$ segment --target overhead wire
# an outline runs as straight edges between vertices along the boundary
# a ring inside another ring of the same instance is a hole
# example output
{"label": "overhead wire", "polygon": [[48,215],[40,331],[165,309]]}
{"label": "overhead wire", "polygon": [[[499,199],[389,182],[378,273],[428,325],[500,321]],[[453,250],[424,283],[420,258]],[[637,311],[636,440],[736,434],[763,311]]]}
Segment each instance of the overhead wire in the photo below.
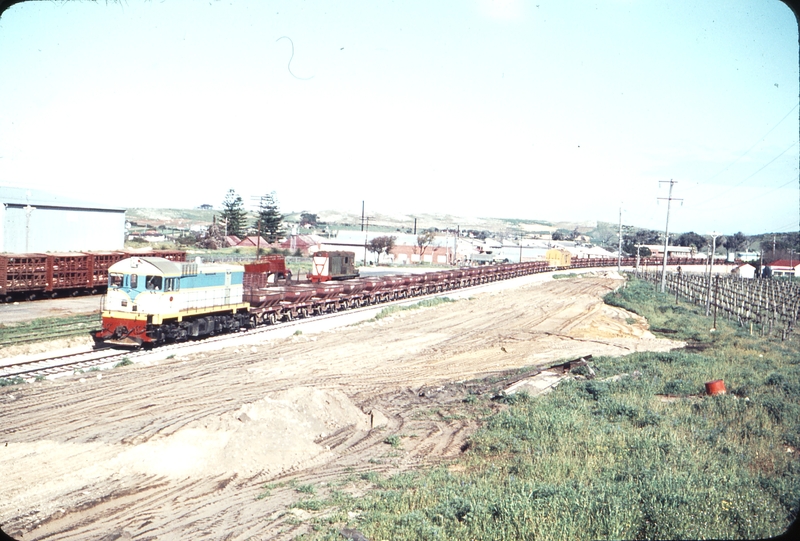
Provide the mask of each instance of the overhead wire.
{"label": "overhead wire", "polygon": [[[798,100],[790,110],[748,149],[734,160],[718,172],[705,180],[705,182],[709,182],[726,171],[740,160],[746,156],[757,146],[766,139],[767,136],[771,133],[800,106],[800,102]],[[740,186],[745,182],[757,174],[784,154],[800,141],[800,140],[794,142],[769,162],[742,180],[735,184],[705,200],[695,204],[693,207],[702,209],[704,205],[724,195],[733,189]]]}
{"label": "overhead wire", "polygon": [[697,204],[698,208],[699,207],[724,195],[733,189],[740,186],[745,182],[757,174],[770,165],[800,142],[800,138],[792,143],[772,159],[757,170],[746,177],[737,183],[727,187],[728,188]]}
{"label": "overhead wire", "polygon": [[746,151],[717,173],[707,179],[706,182],[709,182],[724,172],[748,154],[759,144],[773,131],[800,105],[800,100],[782,118],[755,143]]}

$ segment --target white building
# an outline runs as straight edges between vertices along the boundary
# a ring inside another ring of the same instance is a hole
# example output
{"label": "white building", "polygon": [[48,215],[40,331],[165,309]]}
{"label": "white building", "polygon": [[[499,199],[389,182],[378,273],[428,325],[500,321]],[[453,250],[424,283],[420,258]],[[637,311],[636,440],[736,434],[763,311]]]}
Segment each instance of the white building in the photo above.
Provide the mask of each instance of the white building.
{"label": "white building", "polygon": [[731,270],[732,274],[739,276],[743,278],[752,279],[755,277],[756,268],[752,265],[748,263],[743,263],[738,265]]}
{"label": "white building", "polygon": [[125,209],[78,201],[36,190],[0,186],[0,252],[13,253],[29,253],[120,250],[124,248],[125,226]]}

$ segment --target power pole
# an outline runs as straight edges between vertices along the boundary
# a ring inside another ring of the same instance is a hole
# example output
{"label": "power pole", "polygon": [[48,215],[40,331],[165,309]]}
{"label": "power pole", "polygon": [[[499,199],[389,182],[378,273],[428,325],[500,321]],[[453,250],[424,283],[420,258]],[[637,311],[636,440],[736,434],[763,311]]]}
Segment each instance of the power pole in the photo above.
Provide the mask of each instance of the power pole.
{"label": "power pole", "polygon": [[621,221],[622,213],[622,209],[620,206],[619,213],[619,230],[618,234],[619,238],[618,251],[618,273],[622,272],[621,271],[621,261],[622,239],[622,225]]}
{"label": "power pole", "polygon": [[709,274],[707,294],[706,311],[706,316],[709,316],[710,312],[711,283],[713,275],[713,268],[714,258],[716,247],[716,238],[721,235],[721,233],[715,232],[708,233],[712,236],[712,248],[710,260]]}
{"label": "power pole", "polygon": [[[664,253],[663,258],[661,283],[661,293],[665,292],[666,271],[667,259],[667,252],[669,240],[669,218],[671,202],[673,200],[672,196],[672,189],[676,181],[672,180],[668,181],[658,181],[661,183],[669,182],[670,187],[669,188],[668,203],[666,222],[665,233]],[[665,198],[657,198],[661,200]],[[683,199],[675,199],[679,201]]]}
{"label": "power pole", "polygon": [[364,225],[365,216],[364,214],[365,210],[364,203],[365,203],[363,199],[362,201],[362,208],[361,227],[361,231],[364,231]]}

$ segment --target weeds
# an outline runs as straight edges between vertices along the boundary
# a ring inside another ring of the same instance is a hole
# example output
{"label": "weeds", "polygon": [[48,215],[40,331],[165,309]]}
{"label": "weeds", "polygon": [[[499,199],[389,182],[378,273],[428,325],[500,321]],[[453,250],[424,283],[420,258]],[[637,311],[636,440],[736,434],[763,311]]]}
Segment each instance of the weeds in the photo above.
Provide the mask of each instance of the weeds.
{"label": "weeds", "polygon": [[394,434],[389,436],[384,439],[384,443],[389,444],[391,447],[396,449],[401,447],[402,444],[400,436]]}
{"label": "weeds", "polygon": [[[458,472],[442,466],[422,472],[409,472],[385,478],[373,472],[360,474],[374,489],[359,498],[320,501],[321,508],[337,506],[337,513],[358,512],[348,522],[371,539],[539,539],[764,538],[780,534],[797,515],[800,498],[800,357],[796,343],[752,337],[723,320],[713,335],[704,316],[692,306],[674,306],[674,298],[656,293],[651,285],[632,281],[625,290],[608,295],[611,302],[645,316],[652,325],[677,331],[668,337],[697,340],[709,346],[700,353],[681,351],[635,353],[621,358],[594,358],[595,379],[567,379],[550,393],[536,398],[499,394],[494,399],[505,404],[502,412],[488,417],[483,427],[470,438],[468,451],[458,460]],[[705,396],[704,382],[722,378],[731,392],[727,395]],[[322,522],[309,539],[336,539],[339,533],[329,524]],[[385,443],[401,442],[398,436],[388,436]],[[625,374],[615,381],[606,377]]]}
{"label": "weeds", "polygon": [[15,385],[21,384],[25,382],[24,378],[17,376],[10,378],[0,378],[0,387]]}
{"label": "weeds", "polygon": [[394,305],[383,308],[372,320],[379,320],[389,316],[397,312],[435,306],[445,303],[456,302],[447,297],[433,297],[435,298],[425,299],[414,304],[405,306]]}
{"label": "weeds", "polygon": [[114,368],[116,368],[128,366],[134,364],[126,355],[122,360],[114,365]]}

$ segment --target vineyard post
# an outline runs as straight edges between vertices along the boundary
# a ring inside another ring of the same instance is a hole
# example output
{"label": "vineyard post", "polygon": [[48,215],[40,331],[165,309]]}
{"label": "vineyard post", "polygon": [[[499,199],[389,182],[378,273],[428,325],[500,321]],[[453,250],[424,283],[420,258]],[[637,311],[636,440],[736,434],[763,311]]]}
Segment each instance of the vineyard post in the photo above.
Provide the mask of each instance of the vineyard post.
{"label": "vineyard post", "polygon": [[714,315],[713,328],[716,329],[717,317],[717,311],[719,300],[718,298],[719,294],[719,275],[717,275],[715,281],[714,305]]}
{"label": "vineyard post", "polygon": [[714,258],[716,247],[716,238],[721,234],[717,232],[712,232],[708,234],[712,237],[712,250],[710,256],[710,260],[709,275],[706,308],[706,316],[708,317],[710,313],[711,282],[713,271]]}

